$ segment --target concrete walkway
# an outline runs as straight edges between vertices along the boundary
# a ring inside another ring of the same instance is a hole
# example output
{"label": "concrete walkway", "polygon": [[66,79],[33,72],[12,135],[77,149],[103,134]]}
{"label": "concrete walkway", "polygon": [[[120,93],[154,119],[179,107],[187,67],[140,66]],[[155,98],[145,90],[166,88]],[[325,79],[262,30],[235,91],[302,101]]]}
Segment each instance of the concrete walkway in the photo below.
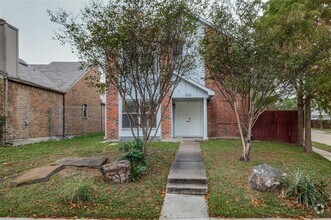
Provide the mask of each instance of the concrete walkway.
{"label": "concrete walkway", "polygon": [[312,141],[320,143],[326,144],[331,146],[331,133],[327,133],[319,130],[316,130],[312,129],[311,131]]}
{"label": "concrete walkway", "polygon": [[162,209],[160,219],[194,219],[205,220],[209,219],[208,210],[208,206],[204,196],[208,191],[206,173],[201,153],[200,144],[197,142],[182,142],[176,155],[175,161],[169,173],[168,180],[167,191]]}

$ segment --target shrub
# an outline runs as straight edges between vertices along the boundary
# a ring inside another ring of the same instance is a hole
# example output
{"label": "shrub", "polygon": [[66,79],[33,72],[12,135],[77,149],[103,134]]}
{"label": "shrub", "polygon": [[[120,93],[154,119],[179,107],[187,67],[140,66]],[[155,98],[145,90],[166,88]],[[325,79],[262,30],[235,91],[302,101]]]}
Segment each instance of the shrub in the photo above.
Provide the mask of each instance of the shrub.
{"label": "shrub", "polygon": [[67,202],[74,203],[80,205],[84,202],[92,201],[93,199],[92,192],[93,194],[94,188],[93,183],[87,180],[80,178],[75,178],[71,180],[73,181],[67,183],[63,185],[60,195],[62,196],[64,201]]}
{"label": "shrub", "polygon": [[120,146],[120,150],[123,154],[120,159],[121,160],[126,160],[130,161],[131,165],[131,174],[130,179],[131,181],[135,181],[144,174],[147,168],[146,154],[143,151],[143,144],[141,140],[139,139],[135,139],[134,141],[130,142],[124,143]]}
{"label": "shrub", "polygon": [[315,184],[311,179],[309,174],[305,174],[299,169],[294,172],[290,172],[290,176],[289,174],[284,180],[283,178],[283,182],[285,189],[285,197],[293,199],[299,203],[306,206],[308,208],[314,208],[316,211],[316,207],[327,207],[327,205],[330,200],[330,195],[326,191],[326,184],[322,182]]}

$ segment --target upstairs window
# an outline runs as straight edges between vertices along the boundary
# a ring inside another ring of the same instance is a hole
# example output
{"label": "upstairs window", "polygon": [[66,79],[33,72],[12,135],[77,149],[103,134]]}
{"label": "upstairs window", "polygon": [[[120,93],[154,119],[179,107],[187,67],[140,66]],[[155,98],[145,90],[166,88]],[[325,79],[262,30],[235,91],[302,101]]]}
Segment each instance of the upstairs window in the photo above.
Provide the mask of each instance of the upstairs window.
{"label": "upstairs window", "polygon": [[83,104],[82,108],[83,118],[85,118],[85,120],[88,116],[88,108],[87,104]]}

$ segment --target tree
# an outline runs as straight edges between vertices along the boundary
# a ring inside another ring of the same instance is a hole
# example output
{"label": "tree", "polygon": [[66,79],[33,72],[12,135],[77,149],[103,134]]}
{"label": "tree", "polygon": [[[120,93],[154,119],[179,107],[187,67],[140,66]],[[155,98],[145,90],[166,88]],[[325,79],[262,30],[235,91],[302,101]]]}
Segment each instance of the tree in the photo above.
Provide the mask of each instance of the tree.
{"label": "tree", "polygon": [[263,3],[258,0],[237,0],[235,6],[228,3],[215,4],[212,8],[211,15],[213,26],[208,32],[203,42],[201,51],[205,60],[206,65],[210,72],[210,78],[214,80],[220,91],[230,104],[236,115],[238,125],[243,148],[243,153],[240,159],[244,161],[248,161],[250,157],[251,141],[252,129],[258,118],[268,106],[277,100],[287,87],[286,81],[281,76],[282,71],[278,68],[281,62],[278,51],[276,49],[276,42],[259,22],[259,18],[263,8]]}
{"label": "tree", "polygon": [[[81,15],[79,19],[62,10],[55,12],[48,12],[52,21],[62,26],[62,31],[55,36],[63,43],[69,43],[78,52],[80,59],[84,61],[85,66],[98,66],[106,76],[106,83],[117,90],[122,100],[129,122],[132,134],[136,138],[140,138],[139,130],[141,132],[145,152],[147,146],[152,139],[151,133],[155,124],[159,128],[161,121],[156,122],[156,115],[160,110],[162,116],[170,102],[169,98],[165,108],[161,109],[162,102],[171,96],[174,90],[182,78],[190,72],[195,66],[196,51],[194,45],[199,4],[194,4],[190,1],[179,0],[175,1],[159,0],[115,0],[105,5],[99,1],[93,1],[81,10]],[[137,127],[137,134],[133,131]]]}
{"label": "tree", "polygon": [[278,100],[274,103],[268,107],[268,109],[277,110],[295,110],[297,106],[296,100],[297,101],[295,97],[290,97],[292,98],[286,97],[285,97]]}
{"label": "tree", "polygon": [[286,57],[286,61],[284,64],[284,69],[287,73],[292,85],[296,91],[298,115],[298,145],[305,146],[305,152],[312,153],[311,134],[311,104],[312,100],[320,100],[320,103],[328,99],[323,97],[331,96],[331,93],[327,93],[327,89],[323,89],[323,80],[330,81],[330,57],[331,41],[330,28],[331,16],[330,9],[331,5],[329,0],[319,0],[315,1],[301,0],[269,0],[266,12],[262,19],[266,26],[270,28],[278,38],[282,56]]}

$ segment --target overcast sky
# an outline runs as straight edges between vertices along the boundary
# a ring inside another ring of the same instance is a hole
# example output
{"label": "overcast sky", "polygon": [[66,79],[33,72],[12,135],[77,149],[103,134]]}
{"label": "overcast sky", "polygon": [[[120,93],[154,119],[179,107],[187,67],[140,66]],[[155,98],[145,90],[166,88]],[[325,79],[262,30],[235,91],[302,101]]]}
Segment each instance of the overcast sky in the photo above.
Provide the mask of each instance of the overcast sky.
{"label": "overcast sky", "polygon": [[54,10],[61,8],[74,13],[78,13],[80,10],[88,0],[0,0],[0,18],[5,19],[10,24],[18,28],[19,30],[19,57],[30,64],[47,64],[53,61],[77,61],[78,57],[72,53],[69,45],[62,46],[59,41],[52,39],[54,36],[54,32],[58,30],[58,26],[50,21],[47,11],[47,9]]}
{"label": "overcast sky", "polygon": [[5,19],[10,24],[18,28],[19,30],[19,56],[29,64],[46,64],[55,61],[77,61],[78,59],[76,55],[71,52],[70,46],[62,46],[59,41],[51,39],[55,36],[53,32],[57,30],[58,26],[50,21],[46,9],[55,10],[60,8],[77,13],[87,0],[80,0],[0,0],[0,18]]}

